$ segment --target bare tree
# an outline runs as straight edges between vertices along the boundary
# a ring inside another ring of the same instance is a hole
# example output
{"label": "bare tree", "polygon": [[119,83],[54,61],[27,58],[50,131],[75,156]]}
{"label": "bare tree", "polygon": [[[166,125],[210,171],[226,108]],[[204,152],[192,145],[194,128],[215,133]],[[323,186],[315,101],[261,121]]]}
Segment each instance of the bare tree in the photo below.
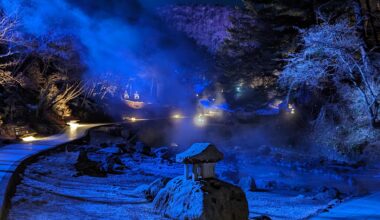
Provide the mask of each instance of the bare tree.
{"label": "bare tree", "polygon": [[4,15],[0,15],[0,47],[4,52],[0,54],[0,85],[7,86],[17,84],[22,84],[22,79],[21,75],[16,75],[12,73],[9,69],[13,67],[18,65],[20,61],[16,55],[20,54],[19,47],[25,43],[21,40],[19,32],[17,30],[18,23],[17,19],[8,16],[3,14]]}
{"label": "bare tree", "polygon": [[[48,76],[46,80],[40,88],[39,101],[36,113],[38,117],[40,113],[49,110],[53,110],[59,115],[63,117],[71,115],[71,111],[69,107],[68,108],[68,103],[78,97],[83,93],[84,89],[81,82],[72,82],[68,81],[68,78],[60,73],[55,73]],[[63,84],[59,87],[58,84]]]}
{"label": "bare tree", "polygon": [[88,80],[88,81],[85,85],[85,89],[83,98],[82,105],[85,105],[87,99],[91,98],[94,99],[102,100],[107,96],[111,96],[111,97],[115,96],[116,93],[118,89],[118,84],[119,82],[113,78],[111,73],[106,73],[101,75]]}

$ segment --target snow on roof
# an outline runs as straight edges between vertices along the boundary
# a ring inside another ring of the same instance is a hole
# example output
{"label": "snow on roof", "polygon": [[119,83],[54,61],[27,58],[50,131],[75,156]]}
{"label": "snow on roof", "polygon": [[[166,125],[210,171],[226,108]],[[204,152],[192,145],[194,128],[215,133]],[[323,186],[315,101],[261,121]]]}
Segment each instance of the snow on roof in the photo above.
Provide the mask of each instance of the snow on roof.
{"label": "snow on roof", "polygon": [[222,160],[224,155],[216,148],[216,146],[210,143],[194,143],[190,148],[185,151],[181,153],[176,155],[176,161],[179,162],[191,164],[200,163],[204,163],[208,162],[213,163]]}

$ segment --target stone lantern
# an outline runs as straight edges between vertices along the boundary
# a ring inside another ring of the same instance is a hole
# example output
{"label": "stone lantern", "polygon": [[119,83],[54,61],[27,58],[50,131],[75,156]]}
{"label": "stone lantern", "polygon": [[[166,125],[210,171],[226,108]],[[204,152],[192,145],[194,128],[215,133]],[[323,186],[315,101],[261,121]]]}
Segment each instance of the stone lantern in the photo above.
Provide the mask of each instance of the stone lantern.
{"label": "stone lantern", "polygon": [[216,163],[223,159],[223,153],[218,150],[214,144],[208,143],[194,143],[190,148],[185,151],[181,153],[176,155],[176,161],[184,164],[184,175],[185,179],[190,179],[190,177],[194,181],[201,179],[215,178],[215,167]]}

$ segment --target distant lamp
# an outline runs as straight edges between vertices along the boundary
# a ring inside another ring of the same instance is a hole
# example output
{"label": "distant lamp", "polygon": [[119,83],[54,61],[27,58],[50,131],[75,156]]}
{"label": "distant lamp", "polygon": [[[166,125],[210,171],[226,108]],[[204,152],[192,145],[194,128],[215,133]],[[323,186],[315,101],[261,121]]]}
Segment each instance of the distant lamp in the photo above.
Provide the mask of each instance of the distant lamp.
{"label": "distant lamp", "polygon": [[140,96],[138,92],[136,91],[134,94],[134,98],[135,100],[139,100],[140,98]]}
{"label": "distant lamp", "polygon": [[23,137],[22,140],[22,141],[27,142],[32,142],[37,140],[38,139],[33,136],[25,136],[27,137]]}
{"label": "distant lamp", "polygon": [[78,120],[72,120],[68,122],[67,125],[72,129],[77,129],[79,126]]}
{"label": "distant lamp", "polygon": [[193,120],[194,124],[199,127],[204,127],[206,125],[207,121],[205,117],[201,114],[199,114],[195,116]]}
{"label": "distant lamp", "polygon": [[176,113],[174,114],[173,114],[171,118],[176,119],[180,119],[184,118],[183,115],[179,114],[180,113]]}
{"label": "distant lamp", "polygon": [[134,123],[134,122],[143,121],[150,120],[148,119],[139,118],[135,117],[130,117],[127,116],[123,117],[123,120],[128,121]]}
{"label": "distant lamp", "polygon": [[290,104],[288,104],[288,109],[289,109],[291,114],[295,114],[295,109],[294,105]]}

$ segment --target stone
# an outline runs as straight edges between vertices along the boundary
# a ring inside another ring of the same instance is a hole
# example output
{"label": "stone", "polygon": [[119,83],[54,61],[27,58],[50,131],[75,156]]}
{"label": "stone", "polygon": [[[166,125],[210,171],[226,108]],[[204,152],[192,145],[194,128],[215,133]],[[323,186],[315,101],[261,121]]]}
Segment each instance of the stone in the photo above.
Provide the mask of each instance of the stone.
{"label": "stone", "polygon": [[245,177],[241,178],[238,185],[245,191],[255,191],[256,189],[256,184],[254,178],[253,178],[249,176],[250,177]]}
{"label": "stone", "polygon": [[181,176],[175,178],[168,182],[166,186],[159,192],[153,201],[155,211],[165,216],[173,219],[206,220],[210,219],[227,220],[243,220],[248,219],[248,203],[244,191],[238,187],[216,179],[211,179],[196,181],[188,180]]}
{"label": "stone", "polygon": [[319,189],[317,194],[314,197],[314,199],[319,200],[327,200],[340,199],[342,194],[339,190],[334,187],[326,187],[324,186]]}
{"label": "stone", "polygon": [[106,159],[105,163],[103,163],[103,166],[107,173],[118,174],[124,173],[122,171],[126,169],[127,168],[124,163],[123,163],[118,155],[109,155]]}
{"label": "stone", "polygon": [[122,152],[123,153],[128,153],[130,154],[136,151],[135,146],[132,144],[128,142],[124,143],[119,143],[114,145],[119,148]]}
{"label": "stone", "polygon": [[167,160],[170,159],[171,155],[170,154],[169,148],[167,147],[162,147],[158,148],[153,151],[155,156],[158,158],[165,159]]}
{"label": "stone", "polygon": [[122,152],[120,148],[116,147],[107,147],[105,148],[104,148],[98,151],[99,153],[114,154],[121,154]]}
{"label": "stone", "polygon": [[105,177],[107,174],[106,170],[104,168],[102,163],[101,162],[92,160],[88,158],[88,153],[85,151],[80,151],[77,161],[74,165],[78,173],[77,172],[77,176],[84,175],[92,176],[97,177]]}
{"label": "stone", "polygon": [[273,180],[266,180],[258,179],[255,181],[256,187],[257,189],[266,190],[271,190],[276,189],[278,188],[278,184],[277,181]]}
{"label": "stone", "polygon": [[119,148],[122,153],[129,153],[128,144],[124,143],[119,143],[115,144],[115,147]]}
{"label": "stone", "polygon": [[150,155],[151,153],[151,148],[148,146],[147,146],[141,142],[137,142],[136,145],[136,152],[139,153],[147,155]]}

